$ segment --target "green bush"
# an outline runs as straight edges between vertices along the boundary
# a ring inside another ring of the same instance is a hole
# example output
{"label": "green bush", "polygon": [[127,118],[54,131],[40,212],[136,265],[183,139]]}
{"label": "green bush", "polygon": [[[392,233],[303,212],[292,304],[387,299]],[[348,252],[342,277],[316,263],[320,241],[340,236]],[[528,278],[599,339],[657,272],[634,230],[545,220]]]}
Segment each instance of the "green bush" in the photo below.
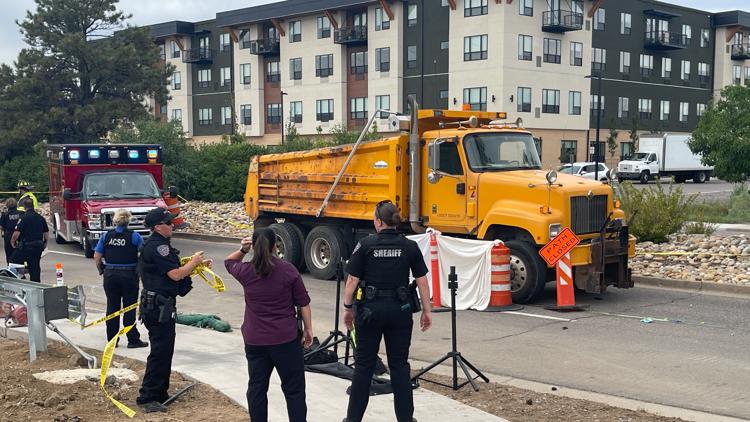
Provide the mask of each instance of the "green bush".
{"label": "green bush", "polygon": [[683,232],[687,234],[696,234],[711,235],[715,233],[718,228],[718,224],[704,221],[692,221],[685,224],[683,228]]}
{"label": "green bush", "polygon": [[679,232],[690,215],[692,205],[697,195],[684,195],[681,188],[671,185],[667,188],[657,181],[656,185],[643,189],[638,189],[628,182],[622,184],[622,207],[629,219],[628,223],[632,234],[638,237],[640,241],[651,241],[657,243],[667,242],[667,235]]}
{"label": "green bush", "polygon": [[[48,191],[48,169],[46,153],[46,145],[42,142],[33,147],[31,152],[11,158],[0,163],[0,191],[7,192],[17,192],[17,184],[19,180],[25,180],[31,183],[34,187],[33,192],[45,192],[35,194],[40,201],[47,201],[49,196],[45,193]],[[0,194],[0,198],[15,197],[19,196],[15,193],[11,194]]]}
{"label": "green bush", "polygon": [[194,199],[212,202],[235,202],[242,201],[246,186],[247,175],[250,159],[254,155],[265,154],[266,147],[249,144],[235,144],[219,143],[201,147],[197,152],[197,160],[194,170],[199,175],[195,188]]}
{"label": "green bush", "polygon": [[750,193],[746,184],[739,184],[734,190],[729,199],[728,216],[730,219],[739,223],[744,222],[750,222]]}

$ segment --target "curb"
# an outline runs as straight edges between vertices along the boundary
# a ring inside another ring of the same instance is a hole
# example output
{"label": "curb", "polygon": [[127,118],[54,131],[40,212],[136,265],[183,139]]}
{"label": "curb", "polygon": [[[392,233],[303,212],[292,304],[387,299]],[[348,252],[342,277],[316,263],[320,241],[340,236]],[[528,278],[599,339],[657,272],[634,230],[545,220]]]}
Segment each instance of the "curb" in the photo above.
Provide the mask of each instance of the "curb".
{"label": "curb", "polygon": [[222,236],[206,234],[199,233],[181,232],[174,232],[173,235],[174,238],[178,238],[192,240],[205,241],[212,242],[235,243],[242,239],[239,237]]}
{"label": "curb", "polygon": [[647,277],[633,276],[633,281],[638,284],[648,286],[689,290],[693,290],[707,292],[725,293],[750,296],[750,285],[725,284],[713,282],[706,282],[685,280],[667,279]]}

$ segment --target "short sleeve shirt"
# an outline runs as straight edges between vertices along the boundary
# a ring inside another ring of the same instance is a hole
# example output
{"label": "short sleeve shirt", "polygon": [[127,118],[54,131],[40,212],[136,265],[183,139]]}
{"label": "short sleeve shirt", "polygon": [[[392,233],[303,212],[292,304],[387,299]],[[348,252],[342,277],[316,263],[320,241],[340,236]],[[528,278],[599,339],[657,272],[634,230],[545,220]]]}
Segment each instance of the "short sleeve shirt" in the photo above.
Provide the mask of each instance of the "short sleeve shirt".
{"label": "short sleeve shirt", "polygon": [[[101,237],[94,249],[95,252],[102,254],[104,253],[107,235],[106,231]],[[134,231],[132,234],[131,242],[136,248],[140,248],[144,243],[142,236],[138,233]],[[114,229],[118,233],[122,233],[126,228],[119,226]]]}
{"label": "short sleeve shirt", "polygon": [[30,211],[23,214],[15,229],[15,230],[20,232],[19,240],[24,242],[41,241],[44,239],[43,234],[48,232],[49,230],[46,220],[36,212]]}
{"label": "short sleeve shirt", "polygon": [[409,281],[409,270],[415,278],[425,276],[428,271],[422,254],[416,242],[407,239],[402,235],[391,229],[384,229],[377,235],[372,235],[363,239],[357,244],[347,265],[346,269],[349,274],[364,280],[370,285],[380,288],[396,288],[407,285]]}

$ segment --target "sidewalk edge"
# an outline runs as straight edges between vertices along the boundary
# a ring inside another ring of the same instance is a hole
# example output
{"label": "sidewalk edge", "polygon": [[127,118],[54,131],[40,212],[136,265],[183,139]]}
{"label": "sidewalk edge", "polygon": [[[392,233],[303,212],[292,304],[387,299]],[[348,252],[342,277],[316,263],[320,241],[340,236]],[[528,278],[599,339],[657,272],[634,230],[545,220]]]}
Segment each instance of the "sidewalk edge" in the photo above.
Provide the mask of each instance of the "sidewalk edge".
{"label": "sidewalk edge", "polygon": [[648,286],[689,290],[708,292],[726,293],[738,295],[750,296],[750,285],[728,284],[712,282],[707,282],[648,277],[633,276],[633,281],[638,284]]}

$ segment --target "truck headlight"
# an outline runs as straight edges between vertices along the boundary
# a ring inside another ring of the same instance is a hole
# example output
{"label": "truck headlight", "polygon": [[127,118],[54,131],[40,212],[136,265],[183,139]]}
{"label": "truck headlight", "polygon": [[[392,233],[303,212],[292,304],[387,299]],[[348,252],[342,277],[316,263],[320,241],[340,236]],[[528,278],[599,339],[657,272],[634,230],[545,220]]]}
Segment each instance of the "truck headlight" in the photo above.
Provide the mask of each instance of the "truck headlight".
{"label": "truck headlight", "polygon": [[549,239],[551,240],[557,236],[558,235],[559,235],[562,230],[562,225],[560,224],[550,224],[549,227]]}
{"label": "truck headlight", "polygon": [[101,224],[101,218],[100,214],[87,214],[88,222],[88,228],[91,229],[96,230],[101,229],[102,225]]}

